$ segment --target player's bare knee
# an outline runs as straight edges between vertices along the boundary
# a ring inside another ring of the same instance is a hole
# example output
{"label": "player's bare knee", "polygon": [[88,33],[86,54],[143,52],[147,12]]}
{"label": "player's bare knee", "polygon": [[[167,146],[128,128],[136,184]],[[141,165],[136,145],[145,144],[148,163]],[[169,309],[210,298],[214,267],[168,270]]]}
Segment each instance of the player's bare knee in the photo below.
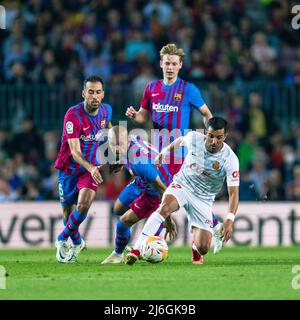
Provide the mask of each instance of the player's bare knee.
{"label": "player's bare knee", "polygon": [[200,244],[197,248],[201,255],[203,255],[207,254],[209,250],[209,246],[205,244]]}
{"label": "player's bare knee", "polygon": [[126,215],[122,215],[120,218],[120,220],[121,220],[123,224],[130,226],[132,225],[132,221],[131,221],[130,217],[129,217],[125,214]]}
{"label": "player's bare knee", "polygon": [[77,211],[81,213],[86,214],[88,211],[90,207],[90,203],[86,202],[81,202],[77,204]]}
{"label": "player's bare knee", "polygon": [[171,209],[170,205],[166,204],[168,203],[163,203],[160,207],[158,211],[160,215],[164,217],[165,218],[167,218],[171,213]]}

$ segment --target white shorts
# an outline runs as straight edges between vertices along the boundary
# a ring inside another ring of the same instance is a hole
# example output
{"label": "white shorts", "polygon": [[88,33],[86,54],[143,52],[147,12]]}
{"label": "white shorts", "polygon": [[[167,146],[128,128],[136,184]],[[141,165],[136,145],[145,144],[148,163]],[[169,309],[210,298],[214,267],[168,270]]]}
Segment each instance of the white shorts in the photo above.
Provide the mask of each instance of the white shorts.
{"label": "white shorts", "polygon": [[194,227],[206,230],[213,234],[212,208],[213,202],[205,202],[197,197],[191,192],[179,183],[173,183],[165,190],[164,194],[169,194],[174,196],[177,200],[180,207],[184,207],[187,212],[190,230],[193,226]]}

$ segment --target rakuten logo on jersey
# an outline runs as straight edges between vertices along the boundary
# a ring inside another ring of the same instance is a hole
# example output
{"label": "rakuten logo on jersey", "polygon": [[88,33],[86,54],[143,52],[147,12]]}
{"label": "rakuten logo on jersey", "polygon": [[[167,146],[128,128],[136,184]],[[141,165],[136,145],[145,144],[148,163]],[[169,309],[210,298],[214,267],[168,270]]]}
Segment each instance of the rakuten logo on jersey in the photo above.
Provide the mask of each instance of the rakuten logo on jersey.
{"label": "rakuten logo on jersey", "polygon": [[176,106],[168,105],[170,104],[164,105],[160,103],[153,103],[152,105],[152,109],[156,111],[157,112],[178,112],[178,107]]}

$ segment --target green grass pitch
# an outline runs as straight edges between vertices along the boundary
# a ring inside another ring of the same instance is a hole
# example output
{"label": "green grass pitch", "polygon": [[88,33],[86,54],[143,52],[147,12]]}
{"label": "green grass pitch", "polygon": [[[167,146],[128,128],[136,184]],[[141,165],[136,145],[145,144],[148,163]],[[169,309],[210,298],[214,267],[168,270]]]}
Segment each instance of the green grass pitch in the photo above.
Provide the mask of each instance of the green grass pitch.
{"label": "green grass pitch", "polygon": [[190,248],[169,248],[169,260],[159,264],[151,264],[141,261],[132,266],[122,265],[99,265],[101,261],[111,252],[111,248],[107,249],[89,249],[81,253],[78,264],[67,265],[56,262],[55,255],[55,249],[0,250],[0,265],[4,266],[7,272],[6,283],[6,290],[0,290],[0,300],[9,299],[95,299],[108,300],[112,299],[131,300],[148,299],[152,300],[185,299],[289,299],[300,299],[300,289],[293,289],[292,280],[296,275],[292,273],[293,265],[300,265],[300,246],[293,247],[256,248],[248,247],[239,247],[225,248],[219,255],[215,256],[210,252],[206,257],[205,265],[194,265],[190,263],[191,255]]}

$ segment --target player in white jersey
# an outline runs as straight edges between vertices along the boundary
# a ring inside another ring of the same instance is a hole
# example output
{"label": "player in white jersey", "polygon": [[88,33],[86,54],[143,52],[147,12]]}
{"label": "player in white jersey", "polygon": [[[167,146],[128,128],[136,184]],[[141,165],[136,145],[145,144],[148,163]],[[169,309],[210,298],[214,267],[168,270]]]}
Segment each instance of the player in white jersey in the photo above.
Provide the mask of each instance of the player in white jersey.
{"label": "player in white jersey", "polygon": [[[217,117],[213,117],[208,121],[205,135],[199,132],[190,132],[185,136],[178,138],[172,143],[161,151],[156,160],[157,164],[162,163],[166,154],[174,149],[183,145],[187,147],[188,152],[180,171],[174,176],[173,183],[166,189],[160,206],[158,210],[150,216],[143,229],[133,249],[138,251],[143,240],[147,237],[155,234],[155,233],[163,221],[166,228],[166,237],[168,233],[171,240],[175,238],[177,234],[176,226],[170,218],[172,212],[177,211],[180,207],[184,207],[188,215],[189,224],[193,237],[193,258],[192,262],[196,264],[203,264],[204,260],[203,257],[208,251],[211,243],[212,235],[212,207],[216,196],[221,189],[226,177],[229,197],[229,204],[228,213],[221,230],[221,234],[224,242],[226,242],[231,238],[233,231],[233,224],[239,201],[239,162],[237,157],[230,147],[224,141],[227,135],[227,122],[223,118]],[[138,258],[130,252],[125,259],[126,264],[133,264]]]}

